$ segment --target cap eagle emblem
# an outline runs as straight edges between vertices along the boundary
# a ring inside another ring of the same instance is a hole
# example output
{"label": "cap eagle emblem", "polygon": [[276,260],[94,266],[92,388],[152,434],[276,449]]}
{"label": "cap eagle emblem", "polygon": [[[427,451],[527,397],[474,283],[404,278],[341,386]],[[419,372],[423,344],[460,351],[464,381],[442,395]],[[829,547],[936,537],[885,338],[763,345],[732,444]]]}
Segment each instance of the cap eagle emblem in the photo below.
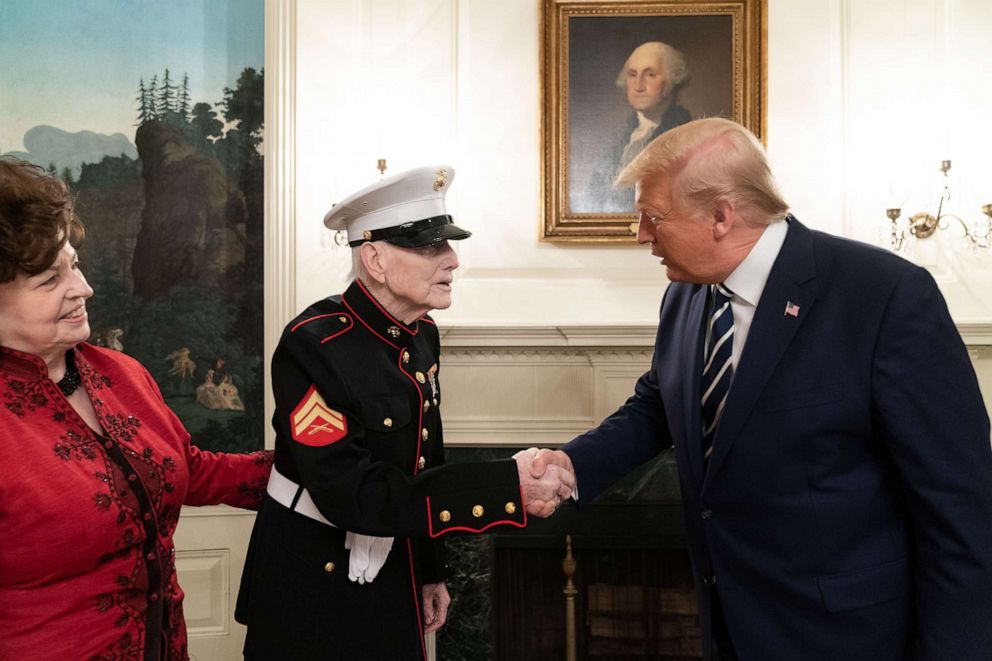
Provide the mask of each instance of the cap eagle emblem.
{"label": "cap eagle emblem", "polygon": [[447,181],[447,170],[443,169],[439,169],[436,174],[435,179],[433,183],[433,191],[439,191],[446,185]]}

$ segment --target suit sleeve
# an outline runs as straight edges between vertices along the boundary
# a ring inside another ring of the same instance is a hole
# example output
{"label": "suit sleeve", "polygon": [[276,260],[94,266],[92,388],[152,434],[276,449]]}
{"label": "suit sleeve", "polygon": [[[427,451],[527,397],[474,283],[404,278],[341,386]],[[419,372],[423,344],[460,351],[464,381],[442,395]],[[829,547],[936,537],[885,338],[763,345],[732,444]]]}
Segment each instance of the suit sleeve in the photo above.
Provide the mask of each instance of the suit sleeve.
{"label": "suit sleeve", "polygon": [[657,455],[661,451],[671,446],[671,438],[657,382],[658,353],[656,348],[650,369],[641,376],[635,386],[634,393],[617,411],[607,418],[596,428],[579,436],[561,448],[571,459],[576,475],[580,504],[589,503],[633,469]]}
{"label": "suit sleeve", "polygon": [[322,359],[309,343],[285,337],[272,361],[273,390],[276,402],[275,424],[277,435],[285,442],[302,483],[323,515],[336,526],[365,535],[404,537],[437,537],[450,532],[478,533],[500,525],[525,527],[526,519],[515,461],[510,460],[443,465],[421,471],[414,476],[388,463],[374,460],[363,442],[365,431],[360,417],[341,407],[347,429],[342,438],[328,444],[312,446],[293,440],[291,414],[311,387],[315,387],[330,407],[338,407],[340,401],[347,401],[347,384]]}
{"label": "suit sleeve", "polygon": [[913,269],[900,279],[888,303],[879,334],[873,363],[872,394],[881,437],[890,449],[907,496],[912,517],[916,551],[917,657],[921,661],[952,659],[959,661],[987,660],[992,649],[992,493],[992,456],[989,421],[976,376],[965,348],[935,282],[924,269]]}

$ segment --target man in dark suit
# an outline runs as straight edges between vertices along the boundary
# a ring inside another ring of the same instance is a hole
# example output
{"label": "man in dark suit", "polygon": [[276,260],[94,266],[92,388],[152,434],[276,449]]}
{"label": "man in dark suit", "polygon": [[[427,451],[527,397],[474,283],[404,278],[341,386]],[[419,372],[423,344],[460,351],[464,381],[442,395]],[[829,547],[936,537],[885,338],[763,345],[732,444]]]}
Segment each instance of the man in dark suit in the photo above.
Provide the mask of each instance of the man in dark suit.
{"label": "man in dark suit", "polygon": [[621,184],[636,184],[636,208],[640,214],[638,242],[650,246],[673,280],[663,298],[653,361],[628,401],[598,427],[557,450],[538,453],[530,470],[539,475],[550,462],[574,469],[580,502],[587,503],[634,467],[674,444],[697,588],[706,659],[754,661],[986,661],[992,658],[992,457],[989,421],[972,365],[938,288],[928,272],[884,250],[808,229],[792,216],[777,191],[761,145],[745,128],[714,117],[688,123],[657,138],[621,175]]}

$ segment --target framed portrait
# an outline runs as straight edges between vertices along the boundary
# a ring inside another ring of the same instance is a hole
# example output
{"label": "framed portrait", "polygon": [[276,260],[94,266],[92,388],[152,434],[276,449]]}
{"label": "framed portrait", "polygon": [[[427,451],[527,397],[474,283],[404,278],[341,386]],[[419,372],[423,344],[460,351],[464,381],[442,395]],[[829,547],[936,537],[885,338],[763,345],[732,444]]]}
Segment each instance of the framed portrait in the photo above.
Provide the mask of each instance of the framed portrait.
{"label": "framed portrait", "polygon": [[731,0],[720,2],[693,0],[646,1],[544,0],[542,15],[542,59],[543,82],[542,129],[542,241],[613,243],[632,243],[636,234],[636,216],[633,210],[633,189],[613,187],[616,176],[648,143],[664,131],[694,119],[717,116],[736,120],[765,141],[766,105],[766,0]]}
{"label": "framed portrait", "polygon": [[34,163],[61,177],[70,188],[87,235],[79,249],[80,265],[95,293],[87,304],[92,332],[89,342],[136,357],[153,375],[167,404],[177,414],[199,448],[216,451],[248,451],[262,448],[265,434],[263,340],[264,0],[185,0],[169,3],[134,3],[105,0],[74,3],[41,0],[0,4],[0,56],[6,64],[0,71],[0,152]]}

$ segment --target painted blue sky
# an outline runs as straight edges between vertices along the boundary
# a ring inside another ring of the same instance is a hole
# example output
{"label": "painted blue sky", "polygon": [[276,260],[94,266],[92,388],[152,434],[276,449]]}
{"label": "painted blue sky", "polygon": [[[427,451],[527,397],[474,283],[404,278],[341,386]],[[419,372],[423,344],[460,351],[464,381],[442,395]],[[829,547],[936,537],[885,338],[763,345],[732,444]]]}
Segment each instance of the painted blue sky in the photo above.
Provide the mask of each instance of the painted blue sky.
{"label": "painted blue sky", "polygon": [[220,102],[224,86],[231,86],[246,65],[260,70],[264,62],[264,0],[0,0],[0,153],[23,149],[22,138],[27,129],[44,123],[71,132],[86,130],[108,134],[123,133],[133,142],[137,112],[135,100],[139,78],[148,80],[168,67],[173,81],[180,82],[184,73],[189,75],[191,101]]}

